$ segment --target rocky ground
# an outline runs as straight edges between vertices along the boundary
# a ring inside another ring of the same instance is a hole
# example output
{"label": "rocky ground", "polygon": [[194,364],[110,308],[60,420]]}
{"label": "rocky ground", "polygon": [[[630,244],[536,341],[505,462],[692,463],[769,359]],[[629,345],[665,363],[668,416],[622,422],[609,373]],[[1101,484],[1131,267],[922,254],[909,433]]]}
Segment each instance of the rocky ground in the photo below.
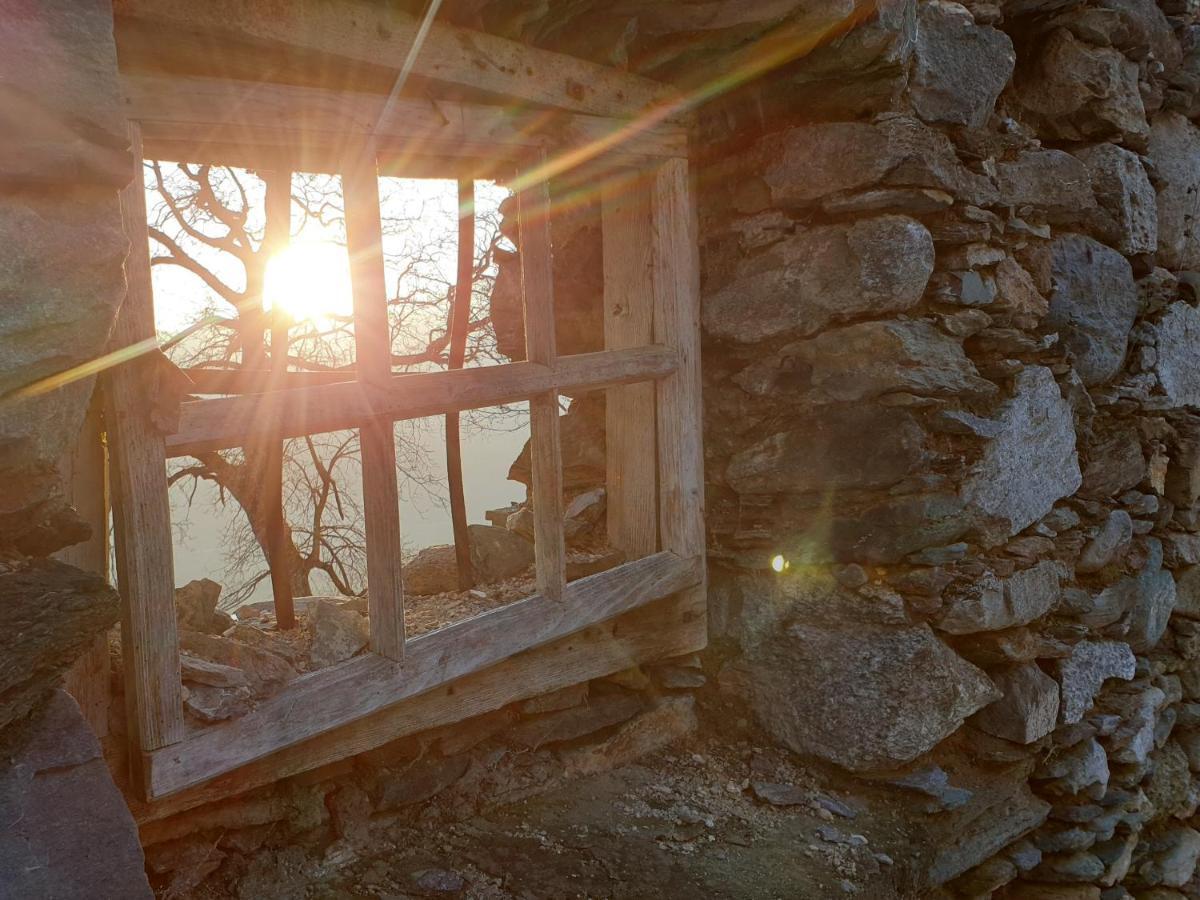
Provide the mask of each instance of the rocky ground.
{"label": "rocky ground", "polygon": [[901,861],[919,856],[899,825],[902,807],[879,803],[871,810],[825,774],[804,770],[742,723],[734,723],[735,736],[724,736],[707,727],[630,765],[568,781],[544,793],[469,816],[455,816],[455,798],[400,815],[374,817],[356,845],[293,842],[274,850],[267,844],[245,868],[208,883],[187,896],[199,898],[389,898],[442,896],[467,898],[634,897],[685,898],[901,897],[914,895],[905,886],[912,874]]}

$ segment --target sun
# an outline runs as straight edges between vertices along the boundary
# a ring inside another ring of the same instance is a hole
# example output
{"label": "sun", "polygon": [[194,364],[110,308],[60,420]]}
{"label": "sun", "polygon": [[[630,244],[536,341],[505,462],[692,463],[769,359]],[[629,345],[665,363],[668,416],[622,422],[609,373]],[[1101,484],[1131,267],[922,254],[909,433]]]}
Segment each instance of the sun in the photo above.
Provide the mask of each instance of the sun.
{"label": "sun", "polygon": [[351,315],[353,308],[351,282],[347,250],[343,247],[327,241],[298,241],[291,244],[271,257],[266,266],[264,290],[264,304],[267,310],[282,309],[292,321],[327,322],[334,317]]}

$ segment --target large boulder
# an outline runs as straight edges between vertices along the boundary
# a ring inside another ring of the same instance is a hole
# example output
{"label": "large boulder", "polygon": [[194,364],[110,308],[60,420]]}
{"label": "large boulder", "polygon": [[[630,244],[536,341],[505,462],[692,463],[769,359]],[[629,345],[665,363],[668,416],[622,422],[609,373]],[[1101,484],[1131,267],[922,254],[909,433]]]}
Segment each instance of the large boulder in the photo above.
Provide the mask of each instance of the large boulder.
{"label": "large boulder", "polygon": [[752,395],[769,396],[781,391],[803,390],[814,400],[845,402],[860,401],[895,392],[905,392],[924,396],[989,395],[996,392],[995,384],[982,378],[963,350],[962,342],[920,319],[865,322],[825,331],[813,338],[789,344],[767,359],[752,365],[735,377],[735,381]]}
{"label": "large boulder", "polygon": [[1080,141],[1118,135],[1134,140],[1144,140],[1149,130],[1144,105],[1138,88],[1138,65],[1112,47],[1094,47],[1082,42],[1064,27],[1049,34],[1038,52],[1031,55],[1017,70],[1013,91],[1016,100],[1036,124],[1040,135],[1063,140]]}
{"label": "large boulder", "polygon": [[848,194],[875,186],[926,188],[962,196],[968,202],[977,202],[995,194],[985,178],[973,174],[962,165],[949,138],[911,117],[893,116],[876,123],[840,121],[800,126],[763,140],[763,176],[770,204],[775,207],[806,206],[834,194]]}
{"label": "large boulder", "polygon": [[1157,182],[1158,263],[1171,270],[1200,268],[1200,129],[1179,113],[1169,112],[1156,115],[1151,128],[1147,154],[1154,166]]}
{"label": "large boulder", "polygon": [[733,456],[726,471],[726,483],[740,493],[796,493],[853,488],[885,487],[921,470],[931,457],[924,431],[914,417],[906,411],[864,405],[828,407],[796,429],[772,435]]}
{"label": "large boulder", "polygon": [[[489,525],[473,524],[468,526],[472,566],[476,581],[480,583],[488,583],[519,575],[534,562],[534,551],[532,543],[516,531]],[[421,550],[403,568],[404,587],[406,592],[416,595],[426,595],[459,590],[456,553],[453,545],[436,545]]]}
{"label": "large boulder", "polygon": [[783,578],[760,594],[747,592],[745,657],[751,701],[761,725],[777,740],[796,752],[816,755],[854,771],[890,768],[913,760],[957,729],[968,716],[1001,696],[983,672],[956,655],[925,625],[905,625],[902,606],[863,596],[818,578]]}
{"label": "large boulder", "polygon": [[1200,406],[1200,310],[1186,303],[1178,302],[1170,306],[1160,320],[1150,327],[1154,336],[1157,361],[1154,370],[1168,405],[1172,407]]}
{"label": "large boulder", "polygon": [[0,896],[36,900],[90,900],[94,898],[152,898],[137,828],[123,797],[113,781],[98,742],[73,699],[60,689],[28,719],[4,731],[0,738],[0,816]]}
{"label": "large boulder", "polygon": [[1057,604],[1061,596],[1060,582],[1066,573],[1062,565],[1052,561],[1044,561],[1001,580],[991,572],[948,590],[944,601],[944,612],[936,624],[939,630],[952,634],[965,634],[1006,629],[1027,624],[1049,613]]}
{"label": "large boulder", "polygon": [[973,725],[983,731],[1016,743],[1029,744],[1052,732],[1057,726],[1059,706],[1059,688],[1057,683],[1047,675],[1033,662],[1023,662],[989,674],[999,690],[1003,692],[1002,698],[986,707],[971,720]]}
{"label": "large boulder", "polygon": [[1156,194],[1138,154],[1111,143],[1102,143],[1074,151],[1074,155],[1085,165],[1096,201],[1100,208],[1096,219],[1106,238],[1125,255],[1156,252],[1158,242],[1158,218]]}
{"label": "large boulder", "polygon": [[1010,160],[998,162],[996,166],[996,180],[1000,201],[1011,206],[1031,206],[1050,221],[1063,224],[1081,221],[1095,206],[1091,181],[1085,165],[1064,151],[1051,149],[1024,150]]}
{"label": "large boulder", "polygon": [[7,7],[0,23],[0,161],[0,181],[22,188],[8,193],[0,218],[0,334],[6,337],[0,353],[0,449],[0,481],[7,487],[0,499],[0,546],[17,545],[25,553],[42,555],[86,537],[63,494],[58,464],[69,441],[79,433],[95,379],[89,378],[20,398],[11,395],[17,388],[94,359],[105,351],[116,310],[124,295],[123,262],[129,245],[121,226],[117,189],[131,179],[135,168],[127,149],[125,114],[121,107],[110,4],[97,0],[47,0],[27,9]]}
{"label": "large boulder", "polygon": [[726,283],[710,293],[702,300],[702,319],[705,330],[713,337],[747,343],[791,334],[808,335],[834,322],[862,316],[881,316],[909,309],[920,300],[933,269],[934,251],[931,235],[921,223],[903,216],[882,216],[846,224],[825,225],[806,229],[759,254],[742,260]]}
{"label": "large boulder", "polygon": [[0,562],[0,729],[13,721],[28,715],[60,682],[66,670],[92,644],[95,637],[115,625],[119,609],[119,595],[101,578],[54,561],[37,561],[12,565]]}
{"label": "large boulder", "polygon": [[222,585],[210,579],[205,578],[192,581],[175,591],[176,614],[179,628],[215,634],[221,634],[233,624],[231,617],[226,613],[216,608],[222,591]]}
{"label": "large boulder", "polygon": [[1053,291],[1050,298],[1050,310],[1044,324],[1047,329],[1059,331],[1083,382],[1089,386],[1103,383],[1114,377],[1121,369],[1127,349],[1128,337],[1138,310],[1138,293],[1129,262],[1119,253],[1089,237],[1068,233],[1051,244]]}
{"label": "large boulder", "polygon": [[909,93],[914,110],[925,120],[930,122],[981,127],[986,124],[997,98],[1011,76],[1016,59],[1012,43],[1007,34],[989,26],[978,26],[969,11],[959,3],[933,0],[919,6],[918,28]]}
{"label": "large boulder", "polygon": [[1133,653],[1128,644],[1112,641],[1103,642],[1083,641],[1075,645],[1070,657],[1056,661],[1056,670],[1061,692],[1060,717],[1064,724],[1078,723],[1092,706],[1095,698],[1106,680],[1116,678],[1128,681],[1134,677],[1136,663]]}
{"label": "large boulder", "polygon": [[1049,369],[1030,365],[1018,373],[1014,381],[1014,396],[1002,406],[996,421],[998,435],[987,444],[981,458],[970,471],[961,493],[967,503],[988,517],[1003,522],[1008,534],[1016,534],[1049,512],[1060,498],[1072,495],[1081,484],[1071,407],[1063,397]]}

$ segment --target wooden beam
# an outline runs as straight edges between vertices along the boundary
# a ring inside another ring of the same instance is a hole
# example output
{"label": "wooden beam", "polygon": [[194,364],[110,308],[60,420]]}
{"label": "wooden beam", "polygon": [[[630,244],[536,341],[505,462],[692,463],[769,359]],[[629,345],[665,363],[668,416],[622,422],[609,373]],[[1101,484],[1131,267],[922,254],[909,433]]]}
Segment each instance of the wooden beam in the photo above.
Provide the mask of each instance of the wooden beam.
{"label": "wooden beam", "polygon": [[[518,653],[546,644],[688,588],[702,580],[702,560],[661,553],[567,584],[561,600],[553,601],[538,595],[419,636],[408,643],[404,660],[398,663],[373,654],[354,658],[328,669],[304,675],[242,717],[201,731],[177,745],[145,755],[149,799],[161,798],[203,782],[268,755],[493,666]],[[456,691],[452,690],[450,703],[457,704]]]}
{"label": "wooden beam", "polygon": [[[168,495],[165,487],[166,461],[163,437],[151,420],[147,385],[154,385],[153,358],[144,356],[112,369],[107,373],[105,423],[110,448],[119,590],[122,596],[122,651],[131,741],[142,751],[152,751],[179,742],[184,734],[179,655],[175,607],[172,532]],[[136,124],[130,124],[130,139],[136,167],[130,185],[121,192],[122,220],[132,248],[126,261],[127,294],[119,312],[112,336],[113,347],[131,346],[155,336],[155,330],[140,135]]]}
{"label": "wooden beam", "polygon": [[[675,91],[668,86],[618,70],[475,31],[434,23],[412,64],[413,76],[485,91],[503,98],[605,116],[630,117],[679,103]],[[273,47],[283,46],[322,53],[398,70],[415,42],[421,21],[393,8],[364,0],[264,4],[259,0],[210,0],[202,4],[179,3],[175,0],[114,0],[114,15],[162,27],[173,27],[194,41],[209,35],[252,39]]]}
{"label": "wooden beam", "polygon": [[524,651],[482,671],[385,708],[373,714],[296,745],[285,748],[193,788],[150,803],[125,791],[132,813],[141,826],[144,844],[172,837],[174,823],[162,821],[185,810],[223,799],[373,749],[398,738],[460,721],[524,699],[620,671],[639,664],[692,652],[705,646],[703,607],[674,595],[537,648]]}
{"label": "wooden beam", "polygon": [[[535,562],[539,592],[550,600],[560,599],[565,582],[565,552],[563,520],[562,474],[558,392],[552,389],[530,397],[531,461]],[[553,288],[551,210],[548,183],[542,180],[518,193],[518,239],[522,276],[524,327],[527,359],[534,364],[554,368],[557,361]]]}
{"label": "wooden beam", "polygon": [[[658,483],[660,547],[683,556],[705,558],[705,535],[700,356],[700,295],[696,211],[692,201],[686,160],[667,160],[657,169],[650,194],[652,214],[651,246],[654,292],[654,339],[678,352],[679,366],[674,374],[657,382]],[[693,590],[699,599],[706,593],[703,579]]]}
{"label": "wooden beam", "polygon": [[687,156],[687,133],[683,127],[671,124],[644,124],[632,129],[625,120],[569,113],[520,111],[504,105],[470,104],[452,101],[398,98],[383,117],[385,98],[377,94],[257,82],[182,76],[124,74],[122,78],[127,116],[142,123],[146,147],[155,148],[163,142],[188,140],[220,146],[264,142],[301,153],[324,147],[332,155],[347,150],[352,143],[373,135],[380,157],[402,160],[406,158],[511,159],[520,152],[537,149],[552,153],[575,153],[582,158],[608,152],[637,157]]}
{"label": "wooden beam", "polygon": [[[53,555],[56,559],[109,580],[109,500],[106,451],[103,440],[102,391],[95,391],[76,441],[61,460],[60,465],[67,500],[91,529],[91,535],[86,541],[61,549]],[[108,636],[106,632],[96,636],[91,645],[76,661],[64,677],[63,687],[74,697],[90,727],[101,738],[107,735],[111,688]]]}
{"label": "wooden beam", "polygon": [[[366,535],[367,589],[372,651],[390,660],[401,660],[404,654],[405,632],[401,559],[402,555],[394,431],[391,420],[365,417],[359,426]],[[342,178],[348,251],[350,260],[354,312],[355,364],[360,383],[374,390],[384,389],[391,381],[391,344],[378,182],[374,144],[367,140],[350,159]]]}
{"label": "wooden beam", "polygon": [[520,401],[540,392],[554,390],[565,392],[661,378],[675,371],[675,352],[653,346],[633,350],[590,353],[558,357],[555,370],[531,361],[451,371],[392,376],[388,386],[376,387],[352,382],[246,396],[183,402],[178,430],[167,438],[167,452],[173,457],[189,455],[195,452],[239,446],[258,435],[270,434],[285,438],[354,428],[371,417],[394,421],[442,414],[450,410],[474,409]]}
{"label": "wooden beam", "polygon": [[[626,559],[635,559],[656,552],[658,529],[655,423],[655,385],[649,382],[610,387],[606,396],[606,434],[607,539],[610,545],[623,551]],[[625,349],[653,343],[654,289],[652,258],[653,235],[649,194],[641,184],[623,183],[601,191],[604,286],[604,325],[606,349]]]}
{"label": "wooden beam", "polygon": [[192,383],[192,394],[248,394],[351,382],[356,379],[356,372],[352,370],[288,372],[281,377],[266,369],[222,369],[193,367],[181,369]]}

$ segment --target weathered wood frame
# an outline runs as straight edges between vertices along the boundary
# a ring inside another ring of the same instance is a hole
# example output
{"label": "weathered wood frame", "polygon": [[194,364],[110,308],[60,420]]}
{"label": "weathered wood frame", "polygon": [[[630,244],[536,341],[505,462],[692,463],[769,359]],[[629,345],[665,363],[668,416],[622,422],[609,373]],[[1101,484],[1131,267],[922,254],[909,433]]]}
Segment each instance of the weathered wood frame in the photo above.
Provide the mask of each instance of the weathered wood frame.
{"label": "weathered wood frame", "polygon": [[[128,77],[126,94],[137,156],[242,164],[264,159],[343,174],[357,326],[355,380],[183,403],[175,432],[162,436],[134,400],[143,363],[122,366],[111,375],[118,565],[125,606],[126,675],[134,785],[152,807],[178,809],[345,756],[409,733],[661,655],[699,649],[705,643],[702,487],[699,390],[698,266],[684,132],[679,127],[560,112],[556,128],[544,130],[545,116],[463,104],[402,103],[375,127],[382,100],[374,96],[196,78]],[[164,460],[189,453],[352,427],[362,431],[372,652],[298,679],[239,720],[190,731],[182,718]],[[523,399],[530,401],[537,595],[410,640],[405,640],[392,422]],[[465,158],[475,174],[516,164],[527,360],[500,366],[412,375],[392,375],[386,346],[377,171],[461,178]],[[627,194],[607,189],[604,200],[606,350],[560,358],[555,349],[548,179],[558,171],[600,157],[626,171]],[[608,388],[609,473],[619,484],[610,501],[610,524],[630,563],[565,584],[558,394]],[[123,206],[134,249],[119,334],[125,344],[151,337],[153,317],[140,169]],[[508,684],[514,670],[523,674],[525,685]],[[662,610],[658,623],[643,606]]]}

